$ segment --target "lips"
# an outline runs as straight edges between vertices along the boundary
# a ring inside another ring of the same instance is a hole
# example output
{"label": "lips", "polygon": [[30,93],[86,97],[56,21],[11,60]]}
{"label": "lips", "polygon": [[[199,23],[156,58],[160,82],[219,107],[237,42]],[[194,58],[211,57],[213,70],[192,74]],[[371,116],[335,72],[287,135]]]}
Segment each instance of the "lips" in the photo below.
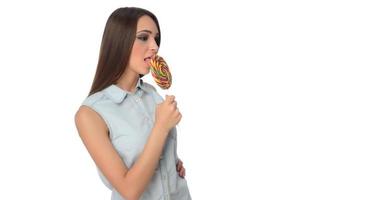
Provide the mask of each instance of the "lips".
{"label": "lips", "polygon": [[147,57],[145,58],[144,59],[144,60],[147,64],[149,67],[151,62],[152,57]]}
{"label": "lips", "polygon": [[152,58],[156,56],[154,55],[150,55],[152,56],[149,56],[145,58],[144,59],[145,62],[147,59],[152,59]]}
{"label": "lips", "polygon": [[148,64],[149,67],[151,62],[151,61],[154,56],[155,58],[155,55],[151,55],[153,56],[149,56],[145,58],[144,57],[144,61]]}

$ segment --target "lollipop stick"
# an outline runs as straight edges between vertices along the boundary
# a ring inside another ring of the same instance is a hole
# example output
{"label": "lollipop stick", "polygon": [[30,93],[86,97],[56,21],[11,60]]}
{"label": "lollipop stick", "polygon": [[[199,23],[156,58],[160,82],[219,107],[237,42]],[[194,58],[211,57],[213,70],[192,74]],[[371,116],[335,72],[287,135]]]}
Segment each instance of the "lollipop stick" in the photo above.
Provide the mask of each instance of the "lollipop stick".
{"label": "lollipop stick", "polygon": [[[151,71],[152,76],[159,87],[164,90],[166,95],[172,95],[177,96],[175,93],[174,88],[171,87],[172,83],[172,77],[168,66],[164,59],[160,56],[156,55],[155,57],[151,59],[150,63]],[[180,127],[177,123],[176,127],[177,131],[180,131]]]}

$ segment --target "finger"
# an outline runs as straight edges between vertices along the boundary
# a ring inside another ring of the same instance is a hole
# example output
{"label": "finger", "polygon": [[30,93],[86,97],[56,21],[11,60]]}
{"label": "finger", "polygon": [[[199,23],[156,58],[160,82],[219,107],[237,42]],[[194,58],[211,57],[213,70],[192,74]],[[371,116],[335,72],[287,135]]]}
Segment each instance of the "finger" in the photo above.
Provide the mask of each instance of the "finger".
{"label": "finger", "polygon": [[179,159],[178,164],[180,169],[183,168],[183,164]]}
{"label": "finger", "polygon": [[179,116],[177,118],[176,124],[177,124],[181,121],[182,117],[182,115],[180,113]]}
{"label": "finger", "polygon": [[171,96],[166,96],[168,97],[168,101],[171,102],[173,102],[175,100],[175,96],[173,95],[169,95]]}
{"label": "finger", "polygon": [[180,176],[183,177],[185,176],[185,168],[182,168],[180,172],[179,173]]}
{"label": "finger", "polygon": [[171,104],[173,108],[177,108],[177,103],[178,102],[174,101],[172,102],[171,103]]}

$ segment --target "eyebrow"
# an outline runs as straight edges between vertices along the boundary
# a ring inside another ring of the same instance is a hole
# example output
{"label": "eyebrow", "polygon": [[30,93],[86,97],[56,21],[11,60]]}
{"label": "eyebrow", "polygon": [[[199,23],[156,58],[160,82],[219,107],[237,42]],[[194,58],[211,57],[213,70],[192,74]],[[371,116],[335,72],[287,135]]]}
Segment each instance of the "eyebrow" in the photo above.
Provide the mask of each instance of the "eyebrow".
{"label": "eyebrow", "polygon": [[[138,31],[137,33],[144,32],[151,34],[152,34],[152,31],[148,30],[140,30],[142,31]],[[159,35],[158,31],[156,34],[157,35]]]}

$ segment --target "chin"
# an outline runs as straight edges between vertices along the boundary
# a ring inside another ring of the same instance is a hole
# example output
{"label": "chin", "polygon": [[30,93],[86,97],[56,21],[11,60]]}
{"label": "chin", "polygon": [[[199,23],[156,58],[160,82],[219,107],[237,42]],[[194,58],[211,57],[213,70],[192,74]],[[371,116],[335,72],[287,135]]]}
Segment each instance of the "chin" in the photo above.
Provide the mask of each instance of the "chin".
{"label": "chin", "polygon": [[149,70],[145,71],[144,71],[138,74],[145,76],[143,75],[146,75],[151,71]]}
{"label": "chin", "polygon": [[148,74],[150,72],[150,68],[147,68],[145,72],[145,74]]}

